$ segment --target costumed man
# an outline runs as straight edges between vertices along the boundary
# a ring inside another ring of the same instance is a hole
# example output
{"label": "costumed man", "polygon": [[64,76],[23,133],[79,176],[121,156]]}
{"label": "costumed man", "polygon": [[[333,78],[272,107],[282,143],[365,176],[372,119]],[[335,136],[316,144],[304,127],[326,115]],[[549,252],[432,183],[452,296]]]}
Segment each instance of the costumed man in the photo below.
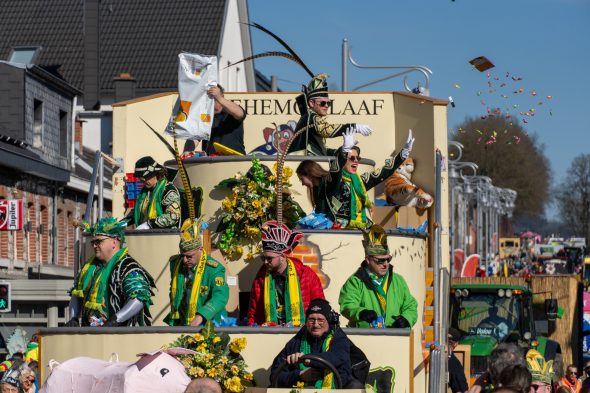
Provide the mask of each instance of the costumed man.
{"label": "costumed man", "polygon": [[264,263],[259,270],[252,285],[248,315],[248,324],[268,326],[277,325],[300,326],[306,322],[304,312],[313,298],[325,299],[320,280],[313,270],[297,259],[288,256],[303,237],[303,233],[292,231],[285,225],[273,220],[265,223],[261,229],[263,251],[261,257]]}
{"label": "costumed man", "polygon": [[414,139],[410,130],[405,145],[393,159],[387,159],[384,166],[371,172],[360,175],[357,173],[361,158],[359,149],[356,144],[353,133],[350,129],[343,134],[344,143],[336,152],[336,159],[331,161],[329,176],[318,177],[318,174],[328,174],[316,163],[309,160],[303,161],[298,167],[296,172],[303,185],[310,188],[315,210],[315,213],[322,213],[342,228],[355,229],[363,229],[371,226],[370,211],[372,204],[367,191],[389,178],[407,158],[412,150]]}
{"label": "costumed man", "polygon": [[329,123],[326,117],[332,101],[329,99],[326,74],[318,74],[309,82],[307,86],[303,85],[303,94],[299,95],[296,100],[301,116],[294,131],[307,127],[307,129],[296,137],[290,147],[288,153],[303,152],[304,155],[312,155],[317,156],[334,155],[334,149],[326,149],[325,138],[332,138],[340,136],[347,130],[350,129],[365,136],[371,135],[372,130],[368,125],[360,124],[333,124]]}
{"label": "costumed man", "polygon": [[526,353],[526,365],[532,376],[531,391],[538,393],[551,393],[554,374],[553,364],[553,360],[547,361],[545,359],[537,350],[531,349]]}
{"label": "costumed man", "polygon": [[[208,155],[223,154],[245,155],[244,136],[244,132],[243,123],[246,117],[246,113],[243,108],[234,102],[224,97],[224,90],[222,86],[218,84],[217,86],[210,87],[207,92],[215,100],[214,107],[214,117],[209,140],[202,140],[202,148]],[[185,144],[184,151],[190,151],[195,150],[195,140],[188,140]],[[225,150],[223,152],[217,151],[216,146]]]}
{"label": "costumed man", "polygon": [[151,325],[149,308],[152,304],[152,288],[156,288],[152,276],[135,260],[128,253],[128,247],[123,247],[125,238],[124,231],[126,225],[125,221],[119,221],[113,217],[101,218],[92,228],[88,225],[86,229],[92,236],[91,242],[95,255],[87,261],[75,279],[69,306],[71,320],[65,326],[80,326],[79,317],[83,326],[142,326]]}
{"label": "costumed man", "polygon": [[149,229],[178,228],[181,216],[181,201],[178,189],[170,182],[166,178],[167,172],[165,168],[148,155],[141,158],[136,162],[134,175],[142,181],[144,185],[136,201],[134,208],[125,218],[129,225],[135,224],[136,229]]}
{"label": "costumed man", "polygon": [[181,231],[179,247],[181,253],[171,257],[169,261],[171,278],[170,297],[171,310],[165,320],[170,326],[199,326],[210,320],[218,323],[221,317],[226,315],[225,307],[228,301],[229,291],[225,275],[225,268],[223,264],[209,256],[204,249],[201,233],[201,222],[188,219],[183,224]]}
{"label": "costumed man", "polygon": [[339,294],[339,304],[342,315],[349,319],[349,327],[372,327],[410,328],[417,322],[417,302],[410,292],[406,282],[402,276],[394,272],[391,263],[392,256],[390,254],[387,242],[387,237],[383,228],[374,224],[366,235],[363,244],[365,251],[365,259],[359,268],[344,284]]}
{"label": "costumed man", "polygon": [[[352,376],[350,356],[350,341],[343,331],[335,325],[333,321],[338,316],[332,310],[328,302],[323,299],[313,299],[306,310],[306,323],[293,338],[289,340],[281,352],[276,356],[271,367],[271,382],[276,380],[279,388],[292,388],[302,382],[308,387],[319,389],[332,389],[336,388],[333,373],[324,364],[318,361],[309,359],[301,360],[302,356],[312,354],[329,362],[335,367],[342,379],[342,388],[351,388],[351,382],[354,381]],[[279,368],[285,361],[288,365],[279,372]],[[363,388],[362,384],[354,387]]]}

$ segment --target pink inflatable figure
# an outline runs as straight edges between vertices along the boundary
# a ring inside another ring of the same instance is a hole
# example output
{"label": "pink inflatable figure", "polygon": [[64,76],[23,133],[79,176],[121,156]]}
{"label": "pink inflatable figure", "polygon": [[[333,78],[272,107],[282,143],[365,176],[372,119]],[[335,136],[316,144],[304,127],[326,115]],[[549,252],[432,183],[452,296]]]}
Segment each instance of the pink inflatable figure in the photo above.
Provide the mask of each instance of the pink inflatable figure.
{"label": "pink inflatable figure", "polygon": [[179,393],[183,393],[191,379],[187,375],[184,367],[175,357],[179,355],[197,354],[197,352],[181,348],[172,348],[139,354],[140,358],[136,363],[116,362],[109,362],[91,358],[81,357],[70,359],[61,364],[50,360],[51,374],[39,393]]}

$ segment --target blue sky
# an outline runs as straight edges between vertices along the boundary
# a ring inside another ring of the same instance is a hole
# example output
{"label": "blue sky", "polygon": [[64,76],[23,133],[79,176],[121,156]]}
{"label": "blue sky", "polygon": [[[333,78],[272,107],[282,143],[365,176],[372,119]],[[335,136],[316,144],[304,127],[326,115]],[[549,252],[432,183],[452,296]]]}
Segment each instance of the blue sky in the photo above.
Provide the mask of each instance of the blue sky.
{"label": "blue sky", "polygon": [[[485,115],[486,106],[509,107],[515,117],[527,119],[528,123],[523,125],[528,132],[537,135],[552,166],[554,183],[559,183],[565,175],[573,157],[583,153],[590,153],[590,121],[587,117],[590,81],[590,0],[502,0],[490,1],[468,0],[310,1],[249,0],[250,19],[264,26],[284,39],[315,73],[324,72],[330,74],[330,84],[339,87],[341,79],[341,46],[343,38],[347,38],[352,47],[353,58],[363,65],[394,65],[417,64],[427,66],[433,71],[430,88],[431,96],[445,98],[452,94],[457,108],[449,108],[449,128],[453,129],[467,116]],[[285,80],[303,83],[309,79],[302,69],[286,60],[262,58],[256,61],[256,68],[268,76],[274,74]],[[474,70],[467,61],[482,54],[496,64],[490,79],[495,91],[490,94],[487,75]],[[358,70],[349,65],[349,87],[354,87],[391,72]],[[252,28],[254,53],[283,49],[263,33]],[[403,90],[402,80],[398,78],[364,89],[368,91]],[[298,91],[301,87],[282,81],[279,86],[286,91]],[[519,111],[529,111],[535,107],[534,117],[518,116]],[[410,85],[416,85],[421,78],[414,77],[409,80]],[[512,76],[522,77],[522,81],[513,81]],[[513,94],[522,86],[524,93]],[[500,89],[501,82],[508,84]]]}

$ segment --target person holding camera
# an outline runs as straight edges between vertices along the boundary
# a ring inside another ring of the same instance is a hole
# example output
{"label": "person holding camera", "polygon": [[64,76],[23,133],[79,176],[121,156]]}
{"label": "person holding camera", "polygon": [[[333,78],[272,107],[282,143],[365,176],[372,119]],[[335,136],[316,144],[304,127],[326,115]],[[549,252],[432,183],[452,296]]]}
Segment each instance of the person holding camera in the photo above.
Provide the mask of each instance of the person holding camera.
{"label": "person holding camera", "polygon": [[373,225],[363,241],[365,252],[365,259],[359,268],[345,283],[340,292],[339,299],[340,311],[349,321],[348,327],[366,327],[410,328],[417,322],[417,302],[410,292],[405,280],[401,275],[394,273],[391,264],[392,257],[389,251],[386,233],[380,225]]}
{"label": "person holding camera", "polygon": [[[333,365],[340,375],[342,382],[342,388],[358,388],[363,386],[359,381],[355,380],[352,374],[350,353],[352,344],[344,332],[338,326],[338,314],[333,311],[328,301],[321,299],[313,299],[306,310],[306,320],[305,324],[276,357],[271,367],[271,381],[277,380],[278,387],[289,388],[296,386],[302,386],[319,389],[336,389],[333,372],[323,363],[316,360],[307,359],[301,360],[304,355],[314,355],[325,360]],[[280,366],[286,362],[287,366],[280,370]]]}

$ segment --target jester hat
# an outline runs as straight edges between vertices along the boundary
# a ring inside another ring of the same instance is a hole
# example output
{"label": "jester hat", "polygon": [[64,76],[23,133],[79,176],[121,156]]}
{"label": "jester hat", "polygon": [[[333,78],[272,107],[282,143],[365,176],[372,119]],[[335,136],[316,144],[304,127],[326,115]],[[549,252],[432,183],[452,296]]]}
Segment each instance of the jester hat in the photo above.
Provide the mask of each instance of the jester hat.
{"label": "jester hat", "polygon": [[263,251],[270,251],[283,254],[288,254],[294,249],[304,236],[302,232],[292,231],[284,224],[279,224],[279,222],[275,220],[271,220],[264,223],[261,229]]}
{"label": "jester hat", "polygon": [[122,245],[125,239],[125,229],[127,226],[128,221],[126,220],[119,221],[116,217],[107,217],[99,219],[93,227],[88,223],[84,223],[85,232],[89,233],[93,237],[101,235],[118,239]]}
{"label": "jester hat", "polygon": [[364,247],[366,256],[383,255],[389,255],[389,250],[387,242],[387,236],[384,229],[378,225],[372,225],[369,231],[364,233],[363,247]]}
{"label": "jester hat", "polygon": [[553,364],[553,360],[547,361],[545,359],[537,350],[532,349],[527,352],[526,357],[527,368],[531,372],[532,376],[532,382],[542,382],[548,384],[552,384],[552,379],[554,375]]}
{"label": "jester hat", "polygon": [[179,247],[182,252],[192,251],[198,248],[202,247],[203,243],[201,229],[202,220],[196,220],[190,219],[185,220],[181,228],[180,239]]}

